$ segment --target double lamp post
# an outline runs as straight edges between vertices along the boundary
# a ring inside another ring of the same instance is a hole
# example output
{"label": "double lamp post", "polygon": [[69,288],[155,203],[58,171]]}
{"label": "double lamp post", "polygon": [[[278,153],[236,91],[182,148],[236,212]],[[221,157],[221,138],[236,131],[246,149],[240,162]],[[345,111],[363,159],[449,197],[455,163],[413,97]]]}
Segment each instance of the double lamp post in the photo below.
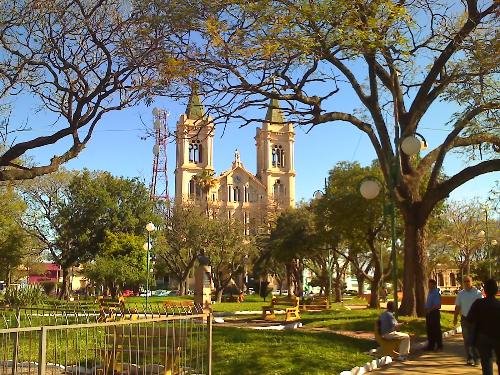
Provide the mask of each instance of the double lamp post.
{"label": "double lamp post", "polygon": [[[386,190],[388,199],[388,203],[384,210],[387,208],[390,216],[391,238],[392,277],[394,300],[397,312],[398,302],[398,288],[397,265],[397,248],[401,242],[396,236],[396,225],[395,204],[393,196],[393,192],[397,184],[397,179],[396,168],[399,168],[400,159],[399,158],[399,139],[396,137],[396,152],[394,157],[390,166],[389,177]],[[417,155],[421,150],[427,146],[426,142],[422,135],[416,133],[403,139],[400,146],[402,151],[409,156]],[[360,185],[360,194],[366,199],[370,200],[376,198],[379,194],[384,184],[376,177],[371,176],[364,179]]]}

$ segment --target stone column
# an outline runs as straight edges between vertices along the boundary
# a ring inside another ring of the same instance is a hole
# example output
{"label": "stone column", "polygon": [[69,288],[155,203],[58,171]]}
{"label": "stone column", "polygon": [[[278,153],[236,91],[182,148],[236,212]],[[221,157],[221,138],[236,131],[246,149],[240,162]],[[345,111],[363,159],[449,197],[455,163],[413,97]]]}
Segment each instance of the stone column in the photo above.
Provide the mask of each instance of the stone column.
{"label": "stone column", "polygon": [[211,305],[211,266],[204,264],[200,264],[197,268],[195,272],[195,289],[194,302],[196,306],[202,306],[204,313],[211,313],[212,310]]}

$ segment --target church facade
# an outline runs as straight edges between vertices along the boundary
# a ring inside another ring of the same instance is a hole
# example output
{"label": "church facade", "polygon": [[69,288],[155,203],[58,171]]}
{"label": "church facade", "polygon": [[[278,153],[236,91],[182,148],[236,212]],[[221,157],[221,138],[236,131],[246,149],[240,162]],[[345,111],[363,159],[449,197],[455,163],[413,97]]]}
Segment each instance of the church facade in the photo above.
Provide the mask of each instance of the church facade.
{"label": "church facade", "polygon": [[292,123],[286,121],[276,99],[270,101],[265,119],[261,127],[256,130],[255,142],[256,148],[256,175],[249,172],[241,161],[239,151],[235,150],[231,167],[217,175],[213,162],[214,144],[213,140],[215,129],[211,118],[206,115],[197,93],[192,93],[185,114],[181,115],[176,127],[175,204],[187,203],[194,204],[204,208],[209,216],[215,218],[225,214],[230,219],[235,219],[243,223],[246,234],[254,234],[267,225],[268,215],[283,209],[295,206],[295,183],[294,150],[295,135]]}

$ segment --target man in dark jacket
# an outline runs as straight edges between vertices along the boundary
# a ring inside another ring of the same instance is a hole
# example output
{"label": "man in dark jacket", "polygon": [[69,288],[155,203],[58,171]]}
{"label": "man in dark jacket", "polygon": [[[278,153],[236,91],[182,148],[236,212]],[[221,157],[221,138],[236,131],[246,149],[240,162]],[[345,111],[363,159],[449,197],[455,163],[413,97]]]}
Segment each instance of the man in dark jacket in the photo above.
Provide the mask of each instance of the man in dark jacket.
{"label": "man in dark jacket", "polygon": [[484,283],[485,298],[476,300],[472,305],[466,319],[475,325],[475,344],[480,354],[482,371],[483,375],[493,375],[493,364],[492,359],[494,350],[496,354],[497,366],[500,372],[500,303],[495,296],[499,289],[495,280],[489,279]]}
{"label": "man in dark jacket", "polygon": [[430,278],[429,283],[429,290],[425,306],[426,318],[426,326],[428,343],[426,349],[427,350],[443,350],[442,333],[440,322],[441,297],[436,280]]}

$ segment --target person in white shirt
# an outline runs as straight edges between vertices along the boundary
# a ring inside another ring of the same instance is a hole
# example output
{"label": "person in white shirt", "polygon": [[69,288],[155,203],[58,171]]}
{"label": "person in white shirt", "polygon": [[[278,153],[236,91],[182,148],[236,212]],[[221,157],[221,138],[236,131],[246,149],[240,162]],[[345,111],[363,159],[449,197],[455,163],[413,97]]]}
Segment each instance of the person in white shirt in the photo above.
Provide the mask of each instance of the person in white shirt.
{"label": "person in white shirt", "polygon": [[467,365],[475,366],[479,364],[479,354],[473,343],[474,337],[473,338],[474,329],[474,325],[465,319],[474,301],[483,297],[482,296],[481,292],[472,286],[472,278],[466,275],[463,279],[463,289],[458,294],[455,302],[454,325],[457,325],[459,314],[461,317],[461,322],[462,334],[464,342],[465,351],[467,356]]}
{"label": "person in white shirt", "polygon": [[410,350],[410,338],[408,334],[401,332],[396,331],[403,323],[398,323],[394,316],[394,302],[390,300],[387,304],[387,310],[379,316],[379,332],[381,337],[387,340],[400,340],[399,351],[399,356],[397,359],[402,361],[406,360]]}

